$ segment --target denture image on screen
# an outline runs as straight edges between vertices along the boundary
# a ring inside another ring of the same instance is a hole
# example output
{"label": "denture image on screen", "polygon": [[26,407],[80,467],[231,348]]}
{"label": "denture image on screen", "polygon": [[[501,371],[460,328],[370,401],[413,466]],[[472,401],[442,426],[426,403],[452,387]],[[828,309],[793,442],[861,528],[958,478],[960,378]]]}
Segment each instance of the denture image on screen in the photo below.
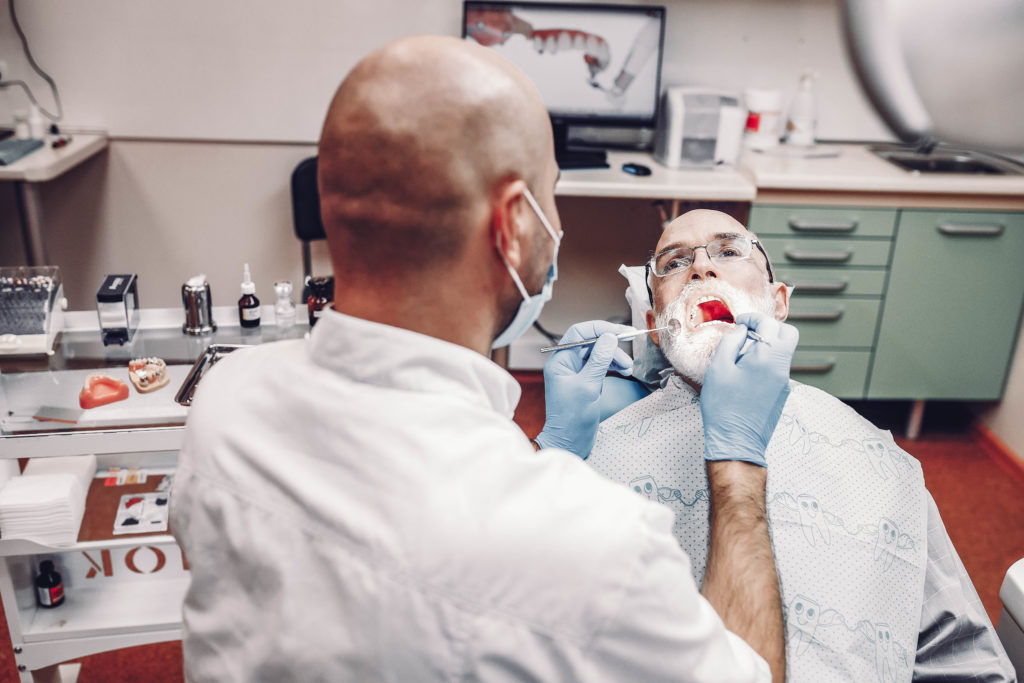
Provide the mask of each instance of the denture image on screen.
{"label": "denture image on screen", "polygon": [[521,68],[532,80],[540,92],[551,115],[579,118],[653,119],[657,105],[664,10],[659,7],[629,6],[465,2],[464,36],[497,52]]}

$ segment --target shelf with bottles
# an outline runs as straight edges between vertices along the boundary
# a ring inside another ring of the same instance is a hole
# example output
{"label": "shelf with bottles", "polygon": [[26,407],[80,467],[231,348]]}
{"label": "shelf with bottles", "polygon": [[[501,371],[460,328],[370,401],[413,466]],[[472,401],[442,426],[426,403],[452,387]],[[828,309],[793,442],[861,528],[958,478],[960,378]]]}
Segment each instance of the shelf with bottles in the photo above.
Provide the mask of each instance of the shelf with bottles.
{"label": "shelf with bottles", "polygon": [[[182,333],[180,311],[173,309],[142,309],[139,327],[129,343],[104,345],[95,311],[78,311],[66,313],[64,329],[58,336],[51,355],[0,356],[0,457],[23,457],[103,451],[109,449],[129,450],[177,448],[181,438],[172,429],[184,425],[188,409],[174,402],[175,395],[194,363],[212,345],[251,345],[301,337],[309,331],[304,322],[285,327],[276,327],[273,307],[264,307],[266,322],[254,331],[231,325],[226,308],[214,308],[214,316],[223,321],[212,335],[192,336]],[[83,410],[79,398],[88,377],[99,372],[128,387],[128,398]],[[129,364],[133,359],[158,358],[166,365],[167,384],[146,392],[132,386]],[[65,437],[37,442],[31,436],[52,436]],[[89,436],[68,440],[69,433]]]}
{"label": "shelf with bottles", "polygon": [[[110,636],[150,631],[154,632],[180,629],[182,604],[189,582],[182,555],[176,546],[152,544],[99,551],[78,551],[65,553],[9,558],[6,563],[14,592],[22,643],[37,643],[63,639]],[[56,607],[43,607],[36,601],[34,580],[41,562],[47,559],[54,562],[64,582],[64,602]]]}

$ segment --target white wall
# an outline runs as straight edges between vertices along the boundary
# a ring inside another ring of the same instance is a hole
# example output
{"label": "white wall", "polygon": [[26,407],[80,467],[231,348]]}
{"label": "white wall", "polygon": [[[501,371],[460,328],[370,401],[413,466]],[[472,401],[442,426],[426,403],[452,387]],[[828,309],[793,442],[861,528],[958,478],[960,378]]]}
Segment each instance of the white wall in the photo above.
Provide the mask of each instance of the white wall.
{"label": "white wall", "polygon": [[[110,0],[70,3],[59,0],[20,1],[15,4],[37,61],[55,78],[61,90],[68,125],[105,130],[114,136],[315,142],[331,92],[345,72],[370,49],[399,36],[417,33],[458,35],[462,9],[461,0],[375,0],[298,0],[284,4],[273,0],[146,2]],[[778,87],[792,94],[804,66],[820,71],[820,130],[822,137],[876,138],[889,136],[860,93],[848,66],[838,27],[837,0],[668,0],[663,82],[667,84],[709,84],[738,91],[747,85]],[[25,79],[45,106],[53,106],[48,87],[28,67],[7,15],[0,16],[0,59],[8,61],[11,77]],[[11,91],[0,99],[0,121],[10,120],[11,108],[28,106],[21,91]]]}
{"label": "white wall", "polygon": [[1021,418],[1024,414],[1024,326],[1022,326],[1003,399],[982,414],[983,423],[1011,449],[1024,467],[1024,422]]}
{"label": "white wall", "polygon": [[[296,163],[316,152],[313,145],[267,145],[153,141],[114,141],[106,151],[63,176],[41,185],[45,242],[51,262],[61,267],[67,297],[73,310],[91,309],[95,304],[95,293],[106,273],[133,272],[139,275],[139,295],[143,306],[181,306],[180,284],[200,271],[209,275],[215,305],[231,305],[238,299],[243,263],[248,261],[257,284],[257,295],[269,303],[273,300],[272,282],[281,278],[301,282],[300,245],[292,233],[289,176]],[[2,221],[0,263],[7,265],[23,262],[22,252],[12,247],[21,242],[16,219],[4,210]],[[316,246],[318,273],[330,273],[330,267],[321,244]]]}

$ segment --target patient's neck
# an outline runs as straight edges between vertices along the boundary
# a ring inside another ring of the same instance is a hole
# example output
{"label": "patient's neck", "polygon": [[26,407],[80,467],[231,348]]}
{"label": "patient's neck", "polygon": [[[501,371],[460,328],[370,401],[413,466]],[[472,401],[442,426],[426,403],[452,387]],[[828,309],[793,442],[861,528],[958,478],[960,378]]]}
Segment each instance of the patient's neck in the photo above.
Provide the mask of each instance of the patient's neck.
{"label": "patient's neck", "polygon": [[699,396],[702,389],[702,382],[695,381],[677,370],[675,374],[693,389]]}

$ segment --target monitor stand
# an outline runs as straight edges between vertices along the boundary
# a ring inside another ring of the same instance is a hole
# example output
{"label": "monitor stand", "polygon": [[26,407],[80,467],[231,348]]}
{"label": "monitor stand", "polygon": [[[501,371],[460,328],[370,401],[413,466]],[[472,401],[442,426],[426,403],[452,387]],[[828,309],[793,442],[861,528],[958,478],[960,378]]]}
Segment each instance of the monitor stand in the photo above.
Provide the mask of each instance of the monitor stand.
{"label": "monitor stand", "polygon": [[568,143],[568,124],[556,119],[552,119],[552,125],[554,137],[556,159],[560,169],[603,168],[608,168],[606,151],[602,149],[570,147]]}

